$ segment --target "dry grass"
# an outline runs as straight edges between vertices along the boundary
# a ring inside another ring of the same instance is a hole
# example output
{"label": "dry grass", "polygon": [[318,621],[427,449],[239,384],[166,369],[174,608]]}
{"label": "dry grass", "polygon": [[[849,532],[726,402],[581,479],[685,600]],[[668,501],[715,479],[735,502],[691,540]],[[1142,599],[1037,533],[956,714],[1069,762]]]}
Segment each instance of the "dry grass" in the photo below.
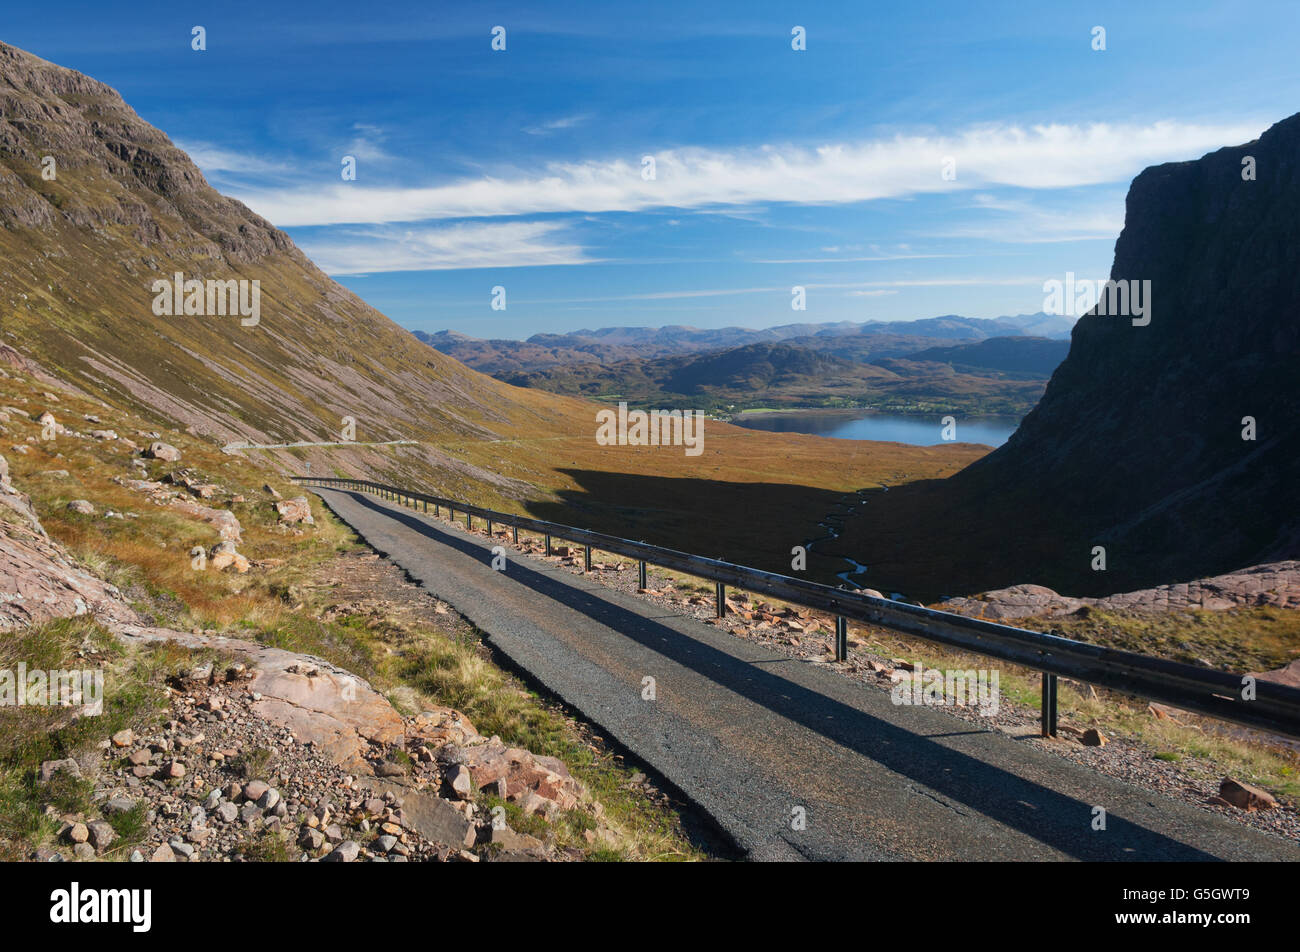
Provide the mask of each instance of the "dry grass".
{"label": "dry grass", "polygon": [[[30,495],[50,534],[64,544],[83,566],[121,588],[138,610],[158,624],[185,629],[213,629],[266,644],[320,656],[367,679],[408,713],[438,705],[461,709],[485,735],[497,734],[510,744],[560,758],[591,789],[622,836],[616,848],[585,842],[586,814],[575,814],[548,825],[547,840],[598,859],[700,859],[673,810],[655,804],[628,786],[633,770],[584,739],[581,726],[490,662],[476,637],[458,637],[429,625],[370,615],[328,612],[330,592],[314,583],[340,555],[361,547],[351,532],[311,497],[316,527],[300,533],[283,528],[262,485],[267,482],[287,497],[302,491],[262,468],[230,457],[204,442],[173,431],[162,437],[183,451],[181,464],[149,463],[148,478],[157,479],[180,467],[224,489],[203,505],[233,509],[244,528],[240,552],[262,563],[247,574],[192,569],[189,552],[193,545],[214,546],[216,529],[112,482],[114,476],[139,477],[115,444],[85,442],[66,436],[27,444],[27,454],[7,453],[14,481]],[[50,831],[31,807],[33,790],[21,777],[31,769],[34,753],[21,756],[21,770],[0,776],[0,803],[13,802],[22,839],[31,842]],[[87,430],[80,416],[93,412],[107,426],[132,439],[145,422],[79,398],[66,396],[54,409],[60,421]],[[132,684],[156,683],[159,669],[178,666],[189,653],[165,644],[132,660]],[[0,404],[13,403],[37,415],[45,407],[20,380],[0,380]],[[120,520],[82,516],[65,510],[68,500],[89,499],[100,515],[107,509],[139,516]],[[10,422],[10,440],[20,440],[40,430],[32,420],[17,418]],[[42,737],[43,721],[22,727],[23,737]],[[53,469],[69,470],[68,478],[48,476]],[[100,721],[95,737],[102,739],[107,722]]]}

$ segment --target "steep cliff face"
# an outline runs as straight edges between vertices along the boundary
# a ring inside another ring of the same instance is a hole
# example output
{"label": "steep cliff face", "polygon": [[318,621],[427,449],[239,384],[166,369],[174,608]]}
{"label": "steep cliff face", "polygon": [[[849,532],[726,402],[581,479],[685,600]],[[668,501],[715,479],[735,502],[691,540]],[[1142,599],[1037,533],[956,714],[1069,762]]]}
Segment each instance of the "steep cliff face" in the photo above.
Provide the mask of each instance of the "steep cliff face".
{"label": "steep cliff face", "polygon": [[[1029,581],[1094,595],[1225,572],[1251,564],[1300,554],[1300,313],[1300,114],[1273,126],[1256,141],[1190,161],[1148,168],[1133,181],[1111,274],[1112,281],[1150,281],[1150,323],[1137,327],[1129,317],[1090,312],[1076,324],[1068,357],[1056,370],[1040,403],[1003,447],[949,480],[904,493],[864,514],[890,542],[886,547],[861,523],[853,539],[869,561],[874,553],[900,583],[923,576],[927,592],[969,591]],[[933,533],[927,545],[945,549],[950,569],[945,583],[943,558],[906,539],[908,521]],[[1092,546],[1106,547],[1107,571],[1092,570]],[[1243,178],[1243,159],[1253,158],[1255,179]],[[1247,416],[1255,420],[1255,440],[1243,439]]]}

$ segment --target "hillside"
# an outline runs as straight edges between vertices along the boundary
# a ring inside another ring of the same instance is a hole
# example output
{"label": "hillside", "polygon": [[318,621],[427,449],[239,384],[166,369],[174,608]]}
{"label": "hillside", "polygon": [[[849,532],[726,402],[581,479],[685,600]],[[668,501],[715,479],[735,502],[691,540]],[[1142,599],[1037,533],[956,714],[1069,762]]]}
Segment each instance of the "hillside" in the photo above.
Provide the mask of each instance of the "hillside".
{"label": "hillside", "polygon": [[[535,371],[500,374],[503,380],[519,386],[610,401],[623,399],[636,406],[685,405],[723,413],[755,407],[837,408],[869,406],[888,410],[1024,415],[1040,397],[1050,371],[1012,373],[987,366],[954,364],[950,358],[923,359],[911,354],[867,363],[838,355],[847,348],[814,349],[790,343],[762,343],[725,350],[641,360],[634,358],[609,364],[595,363],[573,364]],[[1014,345],[997,351],[978,352],[967,359],[1015,364],[1019,352]],[[1031,365],[1036,361],[1028,357],[1021,362]],[[1016,342],[1021,338],[997,338]]]}
{"label": "hillside", "polygon": [[[104,84],[0,43],[0,311],[10,364],[30,359],[66,383],[111,405],[149,417],[155,428],[181,428],[217,444],[339,441],[345,417],[355,418],[355,445],[246,451],[283,472],[328,472],[422,485],[434,492],[684,548],[705,547],[774,567],[788,564],[788,546],[771,538],[806,538],[844,492],[889,480],[951,474],[985,452],[971,445],[925,448],[885,445],[870,453],[832,441],[774,436],[710,422],[704,456],[694,460],[671,448],[599,446],[595,441],[595,407],[576,399],[505,385],[427,347],[316,268],[285,234],[241,204],[216,193],[188,157]],[[238,316],[156,315],[155,281],[170,282],[178,271],[186,279],[259,281],[260,320],[247,327]],[[54,178],[41,176],[46,154],[57,159]],[[390,448],[360,445],[401,439],[415,443]],[[751,519],[756,510],[774,514],[763,526]]]}
{"label": "hillside", "polygon": [[[1128,192],[1125,227],[1117,242],[1111,278],[1151,281],[1152,318],[1147,326],[1135,326],[1129,318],[1090,313],[1076,323],[1069,355],[1052,376],[1043,399],[1004,446],[950,480],[915,483],[869,501],[834,548],[872,566],[868,584],[939,595],[1032,582],[1085,595],[1100,595],[1220,574],[1300,554],[1300,510],[1293,491],[1300,482],[1300,377],[1300,273],[1293,260],[1300,241],[1300,119],[1299,114],[1278,123],[1252,143],[1211,153],[1198,160],[1151,167],[1137,176]],[[1244,157],[1253,156],[1260,170],[1257,181],[1241,177]],[[1092,570],[1094,546],[1106,548],[1106,571]]]}
{"label": "hillside", "polygon": [[[1047,379],[1065,358],[1069,350],[1069,341],[1034,337],[997,337],[971,344],[927,348],[898,358],[902,361],[918,363],[944,363],[961,373],[1021,375],[1030,378]],[[875,362],[880,366],[893,367],[887,359]]]}

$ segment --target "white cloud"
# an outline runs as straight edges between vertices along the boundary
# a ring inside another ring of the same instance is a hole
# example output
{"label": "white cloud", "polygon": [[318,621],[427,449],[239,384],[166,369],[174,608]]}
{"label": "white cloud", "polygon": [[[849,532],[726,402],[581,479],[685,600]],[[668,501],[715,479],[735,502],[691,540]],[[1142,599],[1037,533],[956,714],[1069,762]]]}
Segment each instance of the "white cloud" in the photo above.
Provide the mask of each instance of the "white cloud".
{"label": "white cloud", "polygon": [[581,247],[556,240],[556,233],[564,229],[561,224],[544,222],[462,223],[443,227],[403,229],[381,228],[347,232],[342,237],[303,241],[304,250],[327,273],[335,275],[387,272],[582,264],[593,262]]}
{"label": "white cloud", "polygon": [[[642,180],[640,155],[608,160],[548,164],[539,174],[519,171],[425,187],[381,187],[350,183],[321,188],[241,190],[236,196],[275,224],[286,227],[348,223],[374,223],[555,213],[633,211],[654,208],[701,208],[771,203],[834,204],[994,186],[1046,189],[1124,181],[1149,163],[1193,159],[1208,150],[1253,139],[1268,124],[1254,122],[1208,125],[1164,121],[1146,125],[1112,124],[979,127],[950,137],[917,135],[815,148],[775,147],[727,151],[687,148],[656,152],[656,180]],[[956,181],[944,181],[940,170],[949,155],[956,160]]]}
{"label": "white cloud", "polygon": [[345,152],[364,162],[374,162],[379,163],[391,161],[393,157],[382,148],[382,144],[387,136],[382,128],[371,124],[363,123],[355,123],[351,130],[356,134],[345,148]]}
{"label": "white cloud", "polygon": [[988,222],[957,226],[930,233],[930,237],[969,239],[1019,244],[1053,243],[1090,240],[1115,240],[1124,225],[1124,199],[1121,193],[1106,201],[1090,197],[1069,207],[1047,207],[1020,200],[999,199],[988,195],[977,194],[973,198],[973,207],[993,213]]}
{"label": "white cloud", "polygon": [[184,151],[197,166],[206,174],[214,174],[223,172],[254,175],[279,175],[292,170],[289,165],[257,158],[246,153],[232,150],[206,142],[176,142],[177,147]]}
{"label": "white cloud", "polygon": [[563,117],[529,126],[522,129],[526,133],[532,135],[545,136],[557,131],[572,128],[585,122],[590,118],[587,114],[579,114]]}
{"label": "white cloud", "polygon": [[[948,278],[834,283],[807,283],[802,286],[809,290],[876,289],[878,290],[850,290],[848,294],[858,296],[882,296],[897,293],[896,288],[926,287],[963,287],[984,286],[1041,287],[1044,280],[1042,275],[1012,277],[977,276]],[[626,301],[687,299],[754,294],[790,294],[791,285],[714,289],[688,289],[613,296],[557,299],[551,303],[604,303]]]}
{"label": "white cloud", "polygon": [[972,256],[968,254],[960,254],[944,253],[942,254],[911,254],[841,257],[774,259],[754,259],[754,263],[763,264],[807,264],[873,262],[968,257]]}

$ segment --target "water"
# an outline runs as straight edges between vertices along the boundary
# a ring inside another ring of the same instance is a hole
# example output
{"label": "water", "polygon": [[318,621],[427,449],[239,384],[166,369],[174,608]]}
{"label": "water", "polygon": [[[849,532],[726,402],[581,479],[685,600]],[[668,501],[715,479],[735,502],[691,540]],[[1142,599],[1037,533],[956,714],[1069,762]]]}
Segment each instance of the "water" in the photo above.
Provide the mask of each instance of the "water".
{"label": "water", "polygon": [[[891,441],[924,446],[942,443],[942,414],[926,415],[904,415],[864,411],[860,413],[813,411],[793,411],[771,414],[739,414],[732,422],[740,426],[774,432],[791,432],[845,439]],[[956,441],[998,446],[1006,442],[1017,426],[1017,420],[1007,417],[965,417],[953,413],[957,420]]]}

